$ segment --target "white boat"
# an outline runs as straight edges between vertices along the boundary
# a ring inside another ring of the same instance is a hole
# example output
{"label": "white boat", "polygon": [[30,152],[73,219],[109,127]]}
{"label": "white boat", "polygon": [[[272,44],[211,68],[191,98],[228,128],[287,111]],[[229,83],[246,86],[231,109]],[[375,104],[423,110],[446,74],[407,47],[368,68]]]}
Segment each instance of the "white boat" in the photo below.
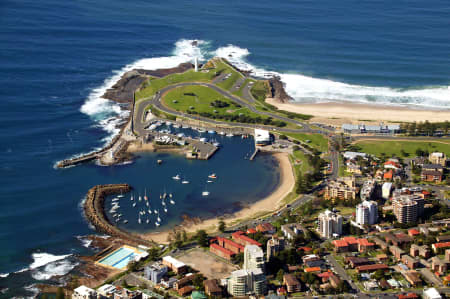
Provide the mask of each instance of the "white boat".
{"label": "white boat", "polygon": [[152,214],[152,213],[151,209],[148,209],[148,213],[151,214]]}
{"label": "white boat", "polygon": [[172,124],[172,122],[168,121],[167,121],[164,123],[168,126],[171,126]]}
{"label": "white boat", "polygon": [[172,193],[169,193],[169,198],[172,198],[173,197]]}
{"label": "white boat", "polygon": [[116,198],[118,197],[114,198],[113,197],[112,202],[116,202],[120,200],[120,198]]}
{"label": "white boat", "polygon": [[146,200],[147,202],[148,198],[146,192],[146,187],[145,189],[144,193],[145,191],[144,196],[144,200]]}
{"label": "white boat", "polygon": [[177,137],[181,138],[186,136],[185,135],[184,133],[180,133],[176,135],[178,136]]}
{"label": "white boat", "polygon": [[215,179],[218,177],[215,175],[217,174],[213,173],[209,175],[208,178]]}
{"label": "white boat", "polygon": [[164,208],[164,212],[167,213],[168,212],[167,208]]}
{"label": "white boat", "polygon": [[207,183],[212,183],[214,181],[210,180],[207,180]]}
{"label": "white boat", "polygon": [[156,222],[155,223],[155,224],[158,228],[160,225],[160,223]]}
{"label": "white boat", "polygon": [[229,133],[225,135],[228,137],[232,137],[235,135],[231,133]]}
{"label": "white boat", "polygon": [[166,204],[163,200],[162,202],[162,205],[165,206],[166,206]]}
{"label": "white boat", "polygon": [[149,206],[149,202],[147,200],[146,205],[148,208]]}
{"label": "white boat", "polygon": [[117,197],[121,198],[125,196],[122,194],[118,195]]}
{"label": "white boat", "polygon": [[219,142],[215,142],[212,144],[216,147],[220,147],[220,143]]}
{"label": "white boat", "polygon": [[138,221],[138,223],[141,224],[141,218],[139,216]]}
{"label": "white boat", "polygon": [[202,196],[207,197],[205,196],[209,196],[210,192],[208,191],[203,191],[202,194]]}
{"label": "white boat", "polygon": [[128,223],[128,220],[124,220],[123,223],[126,224]]}
{"label": "white boat", "polygon": [[175,203],[175,201],[171,199],[170,202],[173,206]]}
{"label": "white boat", "polygon": [[133,195],[132,194],[130,200],[133,201],[134,199]]}
{"label": "white boat", "polygon": [[189,184],[190,182],[186,180],[184,180],[180,183],[185,184]]}
{"label": "white boat", "polygon": [[138,199],[138,201],[142,201],[142,198],[139,194]]}
{"label": "white boat", "polygon": [[146,211],[144,209],[142,212],[142,215],[145,215],[146,213]]}
{"label": "white boat", "polygon": [[182,127],[178,124],[175,124],[174,123],[173,128],[179,128]]}
{"label": "white boat", "polygon": [[177,175],[172,177],[172,179],[176,180],[180,180],[181,178],[179,174],[177,174]]}
{"label": "white boat", "polygon": [[159,212],[155,209],[154,212],[156,214]]}
{"label": "white boat", "polygon": [[148,218],[146,221],[147,225],[150,221]]}
{"label": "white boat", "polygon": [[159,212],[158,214],[157,221],[160,222],[161,222],[161,218],[159,216]]}
{"label": "white boat", "polygon": [[201,142],[206,142],[209,140],[207,138],[203,137],[199,139]]}
{"label": "white boat", "polygon": [[226,133],[222,131],[221,131],[217,134],[222,135],[226,135]]}
{"label": "white boat", "polygon": [[132,206],[135,207],[136,207],[136,202],[134,202]]}
{"label": "white boat", "polygon": [[217,133],[213,130],[209,130],[208,133],[211,134],[215,134]]}
{"label": "white boat", "polygon": [[203,133],[207,131],[203,130],[205,129],[199,128],[196,130],[200,133]]}

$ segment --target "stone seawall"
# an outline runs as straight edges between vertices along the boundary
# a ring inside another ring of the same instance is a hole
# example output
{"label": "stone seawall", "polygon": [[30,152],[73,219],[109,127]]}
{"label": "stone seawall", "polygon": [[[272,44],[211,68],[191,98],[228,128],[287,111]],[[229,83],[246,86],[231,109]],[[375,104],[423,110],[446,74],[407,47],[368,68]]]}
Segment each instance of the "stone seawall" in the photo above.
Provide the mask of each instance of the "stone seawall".
{"label": "stone seawall", "polygon": [[105,216],[104,207],[104,201],[107,196],[113,194],[127,193],[131,190],[131,186],[127,184],[110,184],[108,185],[97,185],[88,190],[84,206],[84,210],[86,217],[91,224],[95,227],[97,231],[116,237],[120,238],[131,243],[138,245],[140,244],[148,246],[153,246],[152,242],[143,239],[138,235],[128,232],[122,230],[110,223]]}

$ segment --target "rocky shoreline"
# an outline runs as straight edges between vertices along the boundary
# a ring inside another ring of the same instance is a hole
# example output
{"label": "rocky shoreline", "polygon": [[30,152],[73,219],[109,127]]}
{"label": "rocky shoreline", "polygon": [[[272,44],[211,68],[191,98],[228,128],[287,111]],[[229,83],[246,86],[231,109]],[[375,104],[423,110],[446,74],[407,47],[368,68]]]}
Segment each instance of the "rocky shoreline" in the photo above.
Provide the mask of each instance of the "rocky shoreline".
{"label": "rocky shoreline", "polygon": [[123,231],[108,221],[104,211],[104,201],[107,196],[113,194],[121,194],[129,192],[133,188],[128,184],[110,184],[108,185],[97,185],[89,189],[83,208],[87,219],[95,228],[99,232],[107,234],[114,237],[117,237],[137,245],[142,244],[150,247],[154,245],[153,243],[138,236],[132,233]]}
{"label": "rocky shoreline", "polygon": [[270,91],[271,95],[270,97],[282,103],[287,103],[293,99],[292,97],[288,95],[284,87],[284,83],[281,81],[280,77],[274,77],[270,79],[269,78],[269,82],[271,89]]}

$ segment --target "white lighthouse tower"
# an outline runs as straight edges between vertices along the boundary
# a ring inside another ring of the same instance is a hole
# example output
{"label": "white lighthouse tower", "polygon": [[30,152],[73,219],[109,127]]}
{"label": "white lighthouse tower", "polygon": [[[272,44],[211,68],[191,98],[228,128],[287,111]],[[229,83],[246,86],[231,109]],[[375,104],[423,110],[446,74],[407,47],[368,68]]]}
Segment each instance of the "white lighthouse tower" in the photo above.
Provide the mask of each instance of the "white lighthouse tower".
{"label": "white lighthouse tower", "polygon": [[195,56],[194,63],[195,72],[198,72],[198,58],[196,57]]}

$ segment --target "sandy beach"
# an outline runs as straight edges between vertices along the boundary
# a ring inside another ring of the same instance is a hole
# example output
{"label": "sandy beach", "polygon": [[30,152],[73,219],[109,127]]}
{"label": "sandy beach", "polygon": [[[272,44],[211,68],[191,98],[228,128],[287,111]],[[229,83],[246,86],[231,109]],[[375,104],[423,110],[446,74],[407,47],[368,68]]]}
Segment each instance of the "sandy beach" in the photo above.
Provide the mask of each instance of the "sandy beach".
{"label": "sandy beach", "polygon": [[[285,196],[286,196],[291,192],[295,185],[295,179],[288,155],[287,153],[277,153],[273,155],[278,159],[281,174],[279,187],[267,197],[256,202],[250,206],[237,212],[223,220],[228,224],[235,222],[236,220],[248,218],[252,217],[253,215],[260,214],[264,212],[271,212],[277,210]],[[200,229],[203,229],[209,231],[213,231],[217,229],[217,226],[220,220],[219,218],[213,218],[202,221],[201,223],[183,227],[187,233],[192,233]],[[143,238],[152,240],[158,243],[167,243],[167,238],[171,231],[162,231],[164,232],[143,234]]]}
{"label": "sandy beach", "polygon": [[353,103],[339,103],[335,102],[311,104],[281,103],[271,98],[267,98],[266,102],[277,107],[279,109],[305,114],[309,114],[315,116],[310,121],[339,126],[345,123],[358,123],[363,122],[368,123],[371,121],[379,123],[381,121],[388,123],[400,122],[425,121],[436,122],[441,121],[450,120],[450,110],[428,110],[410,109],[405,107],[401,107]]}

